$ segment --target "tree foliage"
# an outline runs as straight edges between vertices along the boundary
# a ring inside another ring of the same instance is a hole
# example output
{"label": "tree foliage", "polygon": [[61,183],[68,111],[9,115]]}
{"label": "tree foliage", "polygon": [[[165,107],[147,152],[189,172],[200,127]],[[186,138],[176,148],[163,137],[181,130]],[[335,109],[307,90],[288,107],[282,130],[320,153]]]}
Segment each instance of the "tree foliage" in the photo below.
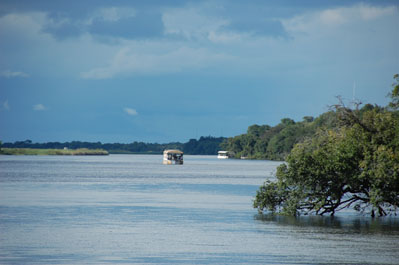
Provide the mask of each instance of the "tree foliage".
{"label": "tree foliage", "polygon": [[[265,210],[291,215],[298,215],[302,213],[329,214],[333,215],[339,210],[351,207],[361,212],[369,211],[372,216],[377,215],[384,216],[390,213],[395,213],[399,205],[399,112],[393,109],[397,98],[391,97],[392,101],[386,109],[377,106],[367,105],[360,109],[356,108],[352,109],[340,104],[335,106],[335,113],[338,118],[338,127],[331,129],[319,129],[315,136],[295,145],[287,159],[287,163],[277,168],[277,182],[265,182],[257,192],[253,205],[261,212]],[[392,95],[396,94],[394,89]]]}
{"label": "tree foliage", "polygon": [[187,143],[183,144],[183,149],[184,153],[188,154],[203,155],[216,155],[220,149],[220,145],[224,140],[226,138],[220,137],[215,137],[209,136],[205,137],[201,136],[198,140],[194,139],[190,139]]}
{"label": "tree foliage", "polygon": [[282,119],[280,123],[273,127],[266,125],[256,125],[249,126],[246,134],[244,134],[226,139],[221,145],[222,149],[232,151],[238,159],[243,156],[254,159],[284,160],[290,152],[295,144],[300,142],[312,136],[316,133],[317,129],[323,127],[332,128],[336,126],[336,121],[335,112],[330,111],[321,115],[315,119],[310,116],[305,116],[301,122],[295,122],[294,120],[287,118]]}
{"label": "tree foliage", "polygon": [[389,96],[391,99],[391,103],[390,101],[389,107],[390,107],[395,110],[399,109],[399,74],[395,74],[394,77],[394,82],[392,85],[393,89]]}

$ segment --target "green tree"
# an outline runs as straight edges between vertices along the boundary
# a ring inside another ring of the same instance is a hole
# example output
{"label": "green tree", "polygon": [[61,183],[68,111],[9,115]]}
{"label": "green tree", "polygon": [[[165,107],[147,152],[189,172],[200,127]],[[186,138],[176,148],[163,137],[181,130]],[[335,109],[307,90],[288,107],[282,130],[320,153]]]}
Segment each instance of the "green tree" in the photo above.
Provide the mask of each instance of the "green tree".
{"label": "green tree", "polygon": [[334,215],[339,210],[350,207],[362,212],[369,211],[372,216],[376,214],[383,216],[396,211],[399,206],[399,119],[396,113],[383,108],[366,106],[367,110],[351,109],[341,105],[336,105],[336,112],[340,122],[340,128],[319,130],[316,135],[295,146],[288,157],[287,162],[279,167],[276,174],[277,182],[266,182],[257,192],[253,205],[261,212],[265,210],[291,215],[298,215],[303,213],[328,214]]}
{"label": "green tree", "polygon": [[303,121],[308,122],[310,122],[314,121],[314,117],[310,116],[305,116],[304,118],[303,116]]}
{"label": "green tree", "polygon": [[390,107],[395,110],[399,108],[399,74],[395,74],[394,76],[394,80],[395,80],[393,84],[392,85],[393,89],[391,93],[389,95],[392,101],[390,102],[389,107]]}

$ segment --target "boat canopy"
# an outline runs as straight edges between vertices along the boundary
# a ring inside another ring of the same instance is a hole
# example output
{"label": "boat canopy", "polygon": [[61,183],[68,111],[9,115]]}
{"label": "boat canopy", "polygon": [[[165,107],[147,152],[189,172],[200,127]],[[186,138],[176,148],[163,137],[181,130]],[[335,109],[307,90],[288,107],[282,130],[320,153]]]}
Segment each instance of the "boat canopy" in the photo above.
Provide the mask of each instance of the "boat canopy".
{"label": "boat canopy", "polygon": [[183,154],[183,152],[179,150],[175,150],[171,149],[172,150],[166,150],[165,149],[164,154]]}

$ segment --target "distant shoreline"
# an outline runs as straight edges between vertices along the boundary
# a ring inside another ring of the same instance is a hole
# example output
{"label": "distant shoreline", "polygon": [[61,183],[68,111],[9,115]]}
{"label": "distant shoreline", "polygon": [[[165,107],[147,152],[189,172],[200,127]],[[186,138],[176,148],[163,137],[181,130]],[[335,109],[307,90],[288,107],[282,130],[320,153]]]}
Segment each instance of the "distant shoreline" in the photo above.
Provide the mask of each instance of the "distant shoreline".
{"label": "distant shoreline", "polygon": [[109,155],[108,151],[101,149],[89,149],[85,148],[73,149],[46,149],[24,148],[1,148],[0,153],[0,155],[53,155],[78,156],[97,155],[95,156],[102,155]]}
{"label": "distant shoreline", "polygon": [[220,144],[228,138],[222,137],[202,136],[198,139],[190,139],[187,143],[173,142],[161,144],[155,143],[136,142],[128,143],[112,143],[90,142],[73,141],[71,142],[54,142],[34,143],[30,140],[11,142],[0,142],[0,148],[20,148],[43,149],[57,149],[57,150],[66,148],[71,150],[85,148],[92,150],[98,149],[107,151],[110,154],[162,154],[165,149],[175,149],[182,150],[185,154],[196,155],[216,155],[219,150],[221,150]]}

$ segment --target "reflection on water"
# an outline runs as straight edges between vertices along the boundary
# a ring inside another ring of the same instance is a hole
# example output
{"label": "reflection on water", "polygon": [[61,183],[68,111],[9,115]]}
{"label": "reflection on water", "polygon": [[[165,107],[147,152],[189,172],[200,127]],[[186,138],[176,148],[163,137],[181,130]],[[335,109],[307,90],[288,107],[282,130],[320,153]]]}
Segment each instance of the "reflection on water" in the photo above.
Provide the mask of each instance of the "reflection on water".
{"label": "reflection on water", "polygon": [[0,156],[0,264],[399,264],[399,220],[394,218],[374,219],[346,214],[334,217],[302,216],[298,218],[270,215],[255,215],[256,210],[252,208],[252,201],[257,189],[267,178],[271,179],[279,162],[240,160],[219,160],[214,156],[186,156],[184,166],[162,166],[162,156],[111,155],[104,157],[32,157]]}
{"label": "reflection on water", "polygon": [[329,231],[327,230],[343,233],[377,234],[399,235],[399,218],[395,217],[371,218],[367,216],[318,216],[312,215],[295,217],[272,214],[257,214],[254,218],[255,220],[267,223],[273,222],[272,223],[283,226],[304,227],[304,228],[308,227],[313,229],[318,228],[324,231]]}

